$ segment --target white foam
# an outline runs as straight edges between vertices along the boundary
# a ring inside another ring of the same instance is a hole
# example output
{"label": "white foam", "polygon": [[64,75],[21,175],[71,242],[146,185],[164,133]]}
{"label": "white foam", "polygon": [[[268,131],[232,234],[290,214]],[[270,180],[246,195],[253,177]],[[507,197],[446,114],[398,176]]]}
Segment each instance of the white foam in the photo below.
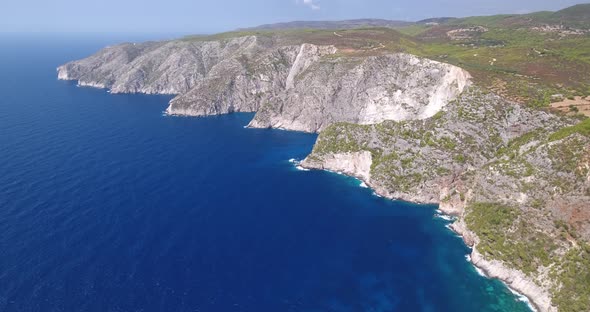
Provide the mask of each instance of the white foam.
{"label": "white foam", "polygon": [[452,217],[447,215],[441,214],[437,214],[439,213],[435,214],[435,217],[448,221],[453,221],[456,220]]}
{"label": "white foam", "polygon": [[292,158],[288,160],[288,162],[294,165],[297,170],[302,171],[310,171],[310,169],[305,168],[300,165],[301,161],[298,160],[294,158]]}
{"label": "white foam", "polygon": [[515,295],[519,301],[526,303],[527,305],[532,311],[536,312],[539,311],[535,308],[527,297],[519,293],[510,287],[507,287],[511,293]]}
{"label": "white foam", "polygon": [[363,182],[362,182],[358,185],[362,188],[368,188],[367,184]]}
{"label": "white foam", "polygon": [[310,171],[310,170],[299,165],[297,165],[296,168],[297,170],[304,171]]}
{"label": "white foam", "polygon": [[448,223],[450,224],[446,224],[445,227],[453,233],[456,235],[454,236],[460,239],[463,239],[463,236],[457,233],[458,232],[454,230],[452,226],[453,223]]}
{"label": "white foam", "polygon": [[380,195],[375,192],[372,193],[372,194],[377,197],[381,198],[384,197]]}
{"label": "white foam", "polygon": [[[528,297],[525,296],[516,291],[507,285],[505,284],[509,291],[516,296],[519,301],[526,303],[529,308],[534,312],[538,312],[538,310],[533,306]],[[482,269],[481,269],[474,265],[475,266],[473,266],[476,272],[481,276],[487,278],[489,278]],[[472,260],[470,254],[466,254],[465,257],[468,262],[472,263]]]}
{"label": "white foam", "polygon": [[[488,277],[483,270],[478,267],[474,265],[473,266],[475,270],[480,276],[488,278]],[[471,257],[469,254],[465,256],[468,262],[469,261],[471,264]]]}
{"label": "white foam", "polygon": [[474,266],[474,267],[476,271],[480,276],[488,278],[486,277],[488,276],[484,273],[485,272],[476,266]]}

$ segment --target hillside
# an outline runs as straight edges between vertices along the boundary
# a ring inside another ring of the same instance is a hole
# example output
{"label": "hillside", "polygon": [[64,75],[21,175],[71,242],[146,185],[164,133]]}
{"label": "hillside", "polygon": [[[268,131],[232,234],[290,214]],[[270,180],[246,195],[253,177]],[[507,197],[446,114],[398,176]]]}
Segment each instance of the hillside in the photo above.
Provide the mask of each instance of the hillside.
{"label": "hillside", "polygon": [[[479,84],[514,101],[538,107],[548,107],[555,101],[554,107],[573,114],[580,112],[590,116],[590,105],[584,98],[590,95],[590,29],[590,4],[582,4],[556,12],[539,12],[522,15],[501,15],[442,20],[438,23],[421,24],[398,28],[401,32],[410,36],[419,43],[411,53],[457,65],[469,70]],[[568,97],[571,102],[563,103]]]}
{"label": "hillside", "polygon": [[345,29],[284,29],[301,23],[223,33],[209,36],[192,36],[164,42],[128,43],[106,48],[87,58],[62,65],[57,70],[60,79],[77,81],[79,85],[106,88],[115,93],[175,94],[166,112],[171,115],[202,116],[239,112],[257,112],[249,127],[272,128],[321,133],[313,151],[302,164],[306,167],[339,171],[362,179],[379,194],[388,198],[440,204],[441,210],[458,217],[453,226],[473,248],[472,261],[490,276],[499,278],[530,298],[541,311],[590,311],[590,126],[585,115],[590,115],[590,24],[586,17],[588,4],[555,12],[542,12],[520,15],[432,19],[394,29],[390,27],[356,27]]}
{"label": "hillside", "polygon": [[421,203],[438,203],[442,211],[457,217],[453,227],[473,248],[470,259],[490,276],[502,279],[511,287],[529,297],[540,311],[588,311],[590,307],[590,213],[590,118],[574,127],[569,127],[571,120],[563,119],[552,114],[516,105],[473,86],[432,118],[422,121],[393,122],[389,121],[374,125],[333,124],[321,133],[312,153],[303,161],[303,167],[341,172],[361,179],[381,196]]}
{"label": "hillside", "polygon": [[267,24],[249,28],[240,29],[240,31],[265,30],[278,30],[301,29],[327,29],[327,30],[360,28],[371,27],[382,27],[391,28],[407,26],[413,24],[412,22],[378,19],[356,19],[354,20],[330,21],[297,21],[271,24]]}
{"label": "hillside", "polygon": [[[338,54],[347,55],[375,55],[396,52],[404,52],[455,65],[464,68],[470,72],[478,84],[513,101],[541,108],[551,108],[572,115],[580,113],[590,117],[590,53],[590,21],[587,17],[590,11],[590,4],[582,4],[556,12],[538,12],[521,15],[502,15],[460,18],[433,18],[399,26],[399,22],[367,19],[337,22],[302,22],[282,23],[210,36],[188,37],[197,40],[215,40],[250,35],[272,38],[282,44],[294,44],[311,43],[319,45],[334,45],[339,49]],[[313,29],[308,27],[327,28],[323,29]]]}

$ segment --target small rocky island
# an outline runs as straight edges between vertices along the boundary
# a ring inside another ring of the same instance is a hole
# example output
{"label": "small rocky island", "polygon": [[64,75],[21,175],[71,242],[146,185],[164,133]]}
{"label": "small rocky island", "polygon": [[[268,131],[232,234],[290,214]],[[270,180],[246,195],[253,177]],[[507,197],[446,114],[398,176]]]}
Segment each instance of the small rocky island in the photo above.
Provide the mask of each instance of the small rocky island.
{"label": "small rocky island", "polygon": [[[590,307],[590,126],[590,120],[518,101],[509,85],[500,82],[524,77],[499,75],[497,84],[488,84],[485,79],[498,72],[492,60],[489,74],[444,57],[431,56],[426,36],[442,29],[450,34],[446,41],[473,40],[495,26],[465,26],[454,19],[423,24],[422,39],[387,28],[373,28],[333,30],[255,30],[208,36],[198,36],[163,42],[129,43],[108,47],[85,59],[71,62],[58,67],[58,79],[78,81],[79,85],[110,89],[110,93],[176,94],[166,111],[171,115],[202,116],[240,112],[257,112],[248,126],[320,133],[312,152],[302,163],[303,167],[341,172],[361,179],[381,196],[420,203],[437,203],[443,212],[457,217],[452,227],[472,248],[471,261],[489,276],[503,280],[508,286],[527,296],[539,311],[588,311]],[[589,40],[587,33],[575,33],[579,40]],[[546,29],[526,24],[530,32]]]}

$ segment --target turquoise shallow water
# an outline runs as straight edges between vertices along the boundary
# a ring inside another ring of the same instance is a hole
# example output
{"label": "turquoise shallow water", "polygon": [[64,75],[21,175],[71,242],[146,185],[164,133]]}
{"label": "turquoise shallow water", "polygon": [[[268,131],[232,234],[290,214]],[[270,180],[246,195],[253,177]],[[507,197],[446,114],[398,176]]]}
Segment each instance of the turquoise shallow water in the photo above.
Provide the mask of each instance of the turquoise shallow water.
{"label": "turquoise shallow water", "polygon": [[501,282],[482,278],[465,259],[470,250],[445,226],[449,222],[436,217],[436,207],[389,201],[372,195],[371,190],[359,187],[359,181],[327,172],[296,170],[289,158],[301,159],[310,151],[317,136],[283,131],[244,129],[253,114],[239,114],[207,118],[180,118],[161,115],[170,97],[135,95],[111,95],[103,90],[77,87],[72,83],[55,80],[55,67],[68,60],[84,57],[114,38],[37,37],[5,36],[0,51],[0,283],[0,311],[529,311]]}

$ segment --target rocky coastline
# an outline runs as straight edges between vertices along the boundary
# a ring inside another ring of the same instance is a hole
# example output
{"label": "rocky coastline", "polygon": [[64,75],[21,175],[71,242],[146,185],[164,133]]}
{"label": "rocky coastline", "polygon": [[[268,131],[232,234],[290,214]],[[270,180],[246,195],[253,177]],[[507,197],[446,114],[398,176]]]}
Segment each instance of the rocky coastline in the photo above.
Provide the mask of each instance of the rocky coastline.
{"label": "rocky coastline", "polygon": [[[590,199],[590,138],[574,130],[575,120],[516,104],[474,85],[468,72],[458,67],[404,53],[389,53],[365,55],[347,55],[333,45],[283,43],[277,38],[247,36],[218,40],[180,40],[139,44],[126,44],[105,48],[89,58],[68,63],[57,68],[58,79],[78,81],[78,85],[108,89],[112,93],[176,94],[166,111],[168,115],[205,116],[239,112],[256,112],[248,127],[321,133],[313,150],[299,165],[303,168],[339,172],[360,180],[381,197],[425,204],[438,204],[442,212],[457,218],[451,227],[472,249],[470,261],[489,277],[500,279],[510,288],[527,297],[538,311],[558,311],[554,300],[563,284],[560,273],[568,272],[561,260],[571,251],[579,248],[573,236],[582,240],[590,238],[590,221],[576,217]],[[473,207],[483,204],[485,214],[506,211],[503,228],[480,229],[490,225],[478,218]],[[507,244],[493,245],[499,238]]]}
{"label": "rocky coastline", "polygon": [[508,268],[500,262],[491,260],[486,260],[484,256],[480,254],[474,245],[477,239],[476,234],[468,230],[462,217],[464,206],[460,203],[442,203],[438,200],[426,199],[422,196],[411,194],[392,194],[385,189],[371,183],[369,171],[362,168],[370,168],[370,155],[363,154],[355,155],[336,155],[333,160],[323,164],[315,163],[311,160],[305,159],[297,165],[309,170],[322,170],[341,173],[359,180],[374,191],[375,195],[392,200],[399,200],[407,202],[422,204],[439,204],[439,211],[444,215],[456,218],[449,228],[461,237],[466,245],[470,247],[469,262],[484,273],[486,277],[500,280],[515,292],[526,297],[534,310],[552,312],[558,310],[551,303],[551,297],[549,293],[535,284],[532,280],[519,271]]}

